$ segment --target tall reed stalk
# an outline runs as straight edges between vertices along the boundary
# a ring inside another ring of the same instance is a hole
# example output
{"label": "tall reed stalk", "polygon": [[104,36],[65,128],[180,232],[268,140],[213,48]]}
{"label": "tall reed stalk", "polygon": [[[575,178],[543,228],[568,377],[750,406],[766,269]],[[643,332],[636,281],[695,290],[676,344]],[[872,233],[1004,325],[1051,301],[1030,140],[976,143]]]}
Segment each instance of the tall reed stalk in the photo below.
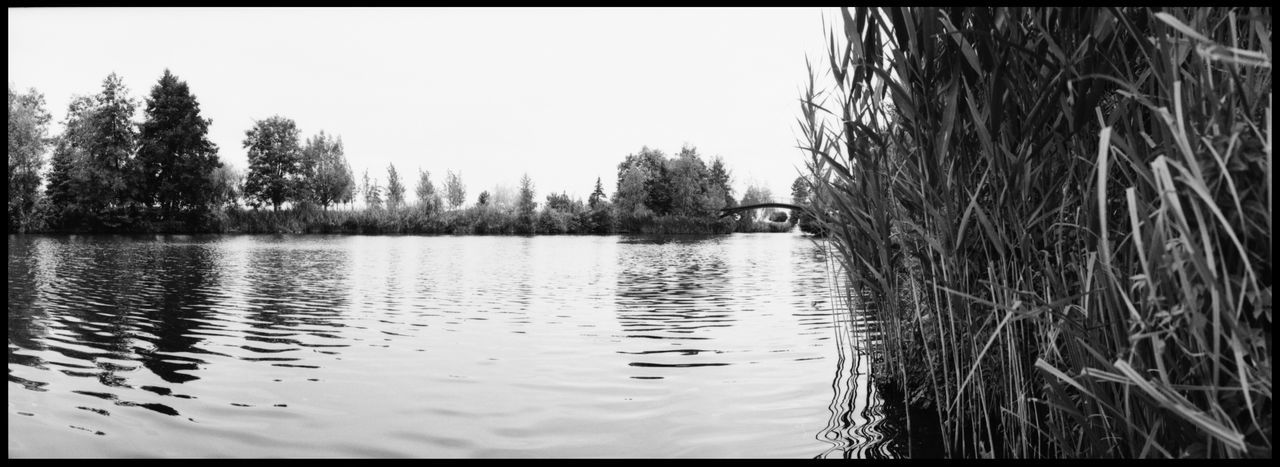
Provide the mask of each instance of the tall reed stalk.
{"label": "tall reed stalk", "polygon": [[948,455],[963,457],[1269,457],[1271,453],[1271,85],[1271,15],[1270,8],[939,8],[843,9],[843,31],[828,31],[827,74],[811,73],[801,104],[802,149],[809,155],[814,210],[828,231],[845,273],[883,327],[880,371],[897,379],[910,403],[937,411]]}

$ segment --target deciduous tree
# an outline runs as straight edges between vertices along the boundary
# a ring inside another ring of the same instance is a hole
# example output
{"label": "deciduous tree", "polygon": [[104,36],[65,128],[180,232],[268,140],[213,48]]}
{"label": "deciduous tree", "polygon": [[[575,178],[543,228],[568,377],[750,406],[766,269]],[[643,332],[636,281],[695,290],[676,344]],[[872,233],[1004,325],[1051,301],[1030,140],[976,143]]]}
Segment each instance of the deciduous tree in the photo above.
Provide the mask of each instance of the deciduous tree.
{"label": "deciduous tree", "polygon": [[366,204],[366,208],[371,209],[380,209],[382,206],[382,200],[381,187],[378,186],[376,180],[371,180],[366,168],[363,178],[363,187],[364,199]]}
{"label": "deciduous tree", "polygon": [[404,196],[405,188],[401,181],[399,176],[393,164],[389,164],[388,169],[387,204],[388,209],[393,211],[399,208],[404,202]]}
{"label": "deciduous tree", "polygon": [[8,204],[9,226],[11,231],[25,232],[37,220],[33,218],[40,182],[40,171],[43,165],[43,155],[50,143],[48,135],[48,125],[51,117],[45,108],[44,96],[33,89],[18,95],[11,87],[8,94],[9,109]]}
{"label": "deciduous tree", "polygon": [[213,170],[209,175],[212,191],[210,199],[212,206],[219,207],[234,206],[239,198],[244,176],[242,172],[224,164]]}
{"label": "deciduous tree", "polygon": [[294,121],[277,115],[264,120],[256,121],[253,128],[247,131],[243,145],[248,150],[249,170],[246,178],[243,195],[248,199],[254,200],[255,204],[271,203],[274,211],[278,211],[281,204],[287,201],[298,200],[297,195],[304,183],[302,157],[299,145],[299,132]]}
{"label": "deciduous tree", "polygon": [[465,201],[465,188],[459,174],[451,170],[447,172],[446,185],[446,192],[448,201],[451,209],[458,209]]}
{"label": "deciduous tree", "polygon": [[670,213],[681,216],[700,217],[710,216],[715,209],[719,209],[722,199],[713,196],[710,172],[694,147],[684,146],[676,158],[666,161],[671,202]]}
{"label": "deciduous tree", "polygon": [[420,208],[427,214],[434,214],[440,212],[442,205],[442,201],[433,184],[430,180],[430,176],[429,172],[420,170],[420,175],[416,190]]}
{"label": "deciduous tree", "polygon": [[303,164],[306,175],[307,197],[325,210],[330,204],[347,203],[351,202],[355,195],[355,180],[344,153],[343,143],[340,136],[334,137],[322,131],[308,139],[302,151]]}
{"label": "deciduous tree", "polygon": [[[743,206],[756,204],[773,202],[772,195],[769,189],[752,183],[747,189],[742,198],[739,205]],[[740,230],[747,230],[749,231],[751,224],[761,219],[766,219],[773,209],[755,209],[742,212],[738,225]]]}

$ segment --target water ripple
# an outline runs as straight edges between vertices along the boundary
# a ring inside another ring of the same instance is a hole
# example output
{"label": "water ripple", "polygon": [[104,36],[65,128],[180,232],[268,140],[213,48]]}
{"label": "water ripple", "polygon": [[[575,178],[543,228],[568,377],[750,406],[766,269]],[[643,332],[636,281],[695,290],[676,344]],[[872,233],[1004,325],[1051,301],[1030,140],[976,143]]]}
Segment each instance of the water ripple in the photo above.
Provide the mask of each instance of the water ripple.
{"label": "water ripple", "polygon": [[209,236],[9,236],[9,412],[11,457],[58,456],[58,452],[24,450],[49,445],[36,437],[62,432],[97,435],[66,438],[76,452],[109,456],[134,455],[145,445],[172,456],[520,457],[898,457],[897,428],[888,421],[851,335],[875,336],[875,325],[839,306],[827,294],[830,278],[825,252],[810,240],[780,233],[725,236],[509,237]]}

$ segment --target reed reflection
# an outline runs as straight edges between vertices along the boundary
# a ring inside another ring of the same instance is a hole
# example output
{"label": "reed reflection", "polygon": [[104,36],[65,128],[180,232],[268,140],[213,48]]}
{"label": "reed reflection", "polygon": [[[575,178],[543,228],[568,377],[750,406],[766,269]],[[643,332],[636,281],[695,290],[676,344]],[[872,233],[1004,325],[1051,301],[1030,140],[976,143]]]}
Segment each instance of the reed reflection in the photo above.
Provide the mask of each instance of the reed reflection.
{"label": "reed reflection", "polygon": [[872,459],[889,459],[902,457],[900,438],[905,434],[891,421],[886,420],[881,399],[869,374],[870,355],[858,339],[854,338],[851,331],[852,315],[844,305],[829,309],[836,323],[834,336],[837,347],[836,369],[832,384],[833,397],[829,407],[830,417],[826,426],[816,437],[832,446],[815,457],[819,458]]}
{"label": "reed reflection", "polygon": [[826,425],[814,437],[830,446],[815,458],[878,459],[899,458],[905,455],[901,448],[905,433],[897,427],[897,420],[890,420],[885,416],[883,403],[870,373],[871,358],[867,342],[879,336],[874,324],[852,296],[834,295],[832,291],[848,291],[847,279],[826,243],[820,240],[796,247],[794,254],[796,267],[805,270],[794,275],[796,289],[805,291],[804,296],[821,298],[809,303],[809,312],[796,314],[803,324],[822,323],[822,330],[835,345],[834,368],[831,386],[832,397],[828,407],[829,416]]}

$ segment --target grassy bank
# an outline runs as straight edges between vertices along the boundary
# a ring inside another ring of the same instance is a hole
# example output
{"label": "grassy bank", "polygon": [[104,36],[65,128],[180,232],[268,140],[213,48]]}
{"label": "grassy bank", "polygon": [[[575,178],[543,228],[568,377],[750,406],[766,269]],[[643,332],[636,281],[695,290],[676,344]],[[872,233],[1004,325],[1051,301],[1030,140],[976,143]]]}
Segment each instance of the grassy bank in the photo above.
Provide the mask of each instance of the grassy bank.
{"label": "grassy bank", "polygon": [[948,455],[964,457],[1271,457],[1271,9],[1179,8],[1160,11],[1141,8],[904,8],[845,11],[843,25],[830,32],[829,74],[811,72],[801,118],[813,181],[813,204],[845,271],[884,325],[879,373],[896,379],[906,402],[936,412]]}

